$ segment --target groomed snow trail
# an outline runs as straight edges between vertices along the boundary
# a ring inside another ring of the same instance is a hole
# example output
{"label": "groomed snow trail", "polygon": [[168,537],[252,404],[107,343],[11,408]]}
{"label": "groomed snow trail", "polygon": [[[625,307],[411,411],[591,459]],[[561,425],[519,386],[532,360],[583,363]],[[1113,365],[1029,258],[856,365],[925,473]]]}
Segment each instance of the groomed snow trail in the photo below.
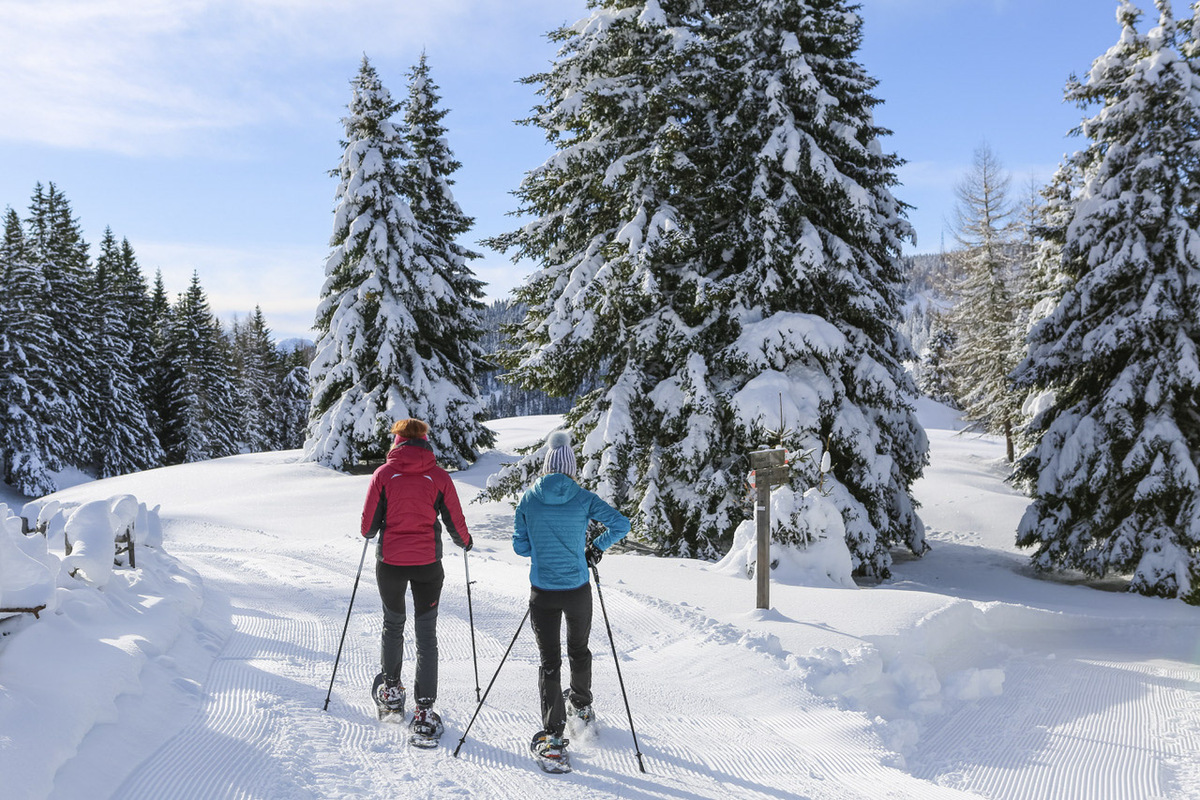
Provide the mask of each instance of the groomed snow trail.
{"label": "groomed snow trail", "polygon": [[[405,727],[377,722],[368,690],[378,669],[381,611],[373,573],[373,550],[368,551],[328,711],[322,709],[363,544],[356,527],[368,478],[346,478],[276,453],[144,474],[135,489],[150,502],[163,502],[164,546],[202,578],[206,601],[186,635],[190,649],[163,656],[189,677],[175,721],[157,726],[160,741],[140,744],[141,763],[114,764],[109,796],[123,800],[227,798],[664,798],[856,800],[881,797],[946,800],[977,796],[933,785],[894,768],[869,719],[812,694],[794,663],[693,607],[664,600],[620,579],[623,555],[601,563],[602,586],[646,770],[640,771],[599,602],[592,635],[598,729],[572,743],[574,774],[548,777],[536,767],[526,747],[538,725],[536,649],[528,624],[521,625],[528,597],[528,561],[511,553],[511,512],[504,503],[465,506],[476,547],[469,555],[480,691],[496,680],[457,758],[452,754],[477,706],[462,552],[448,543],[444,560],[447,577],[439,614],[440,688],[437,707],[447,726],[440,747],[427,752],[407,746]],[[80,744],[79,764],[110,763],[122,730],[147,709],[134,695],[122,700],[119,718],[99,727]],[[67,768],[60,773],[52,797],[73,800],[89,795],[86,771]],[[475,495],[501,453],[455,477],[465,503]],[[406,634],[405,681],[412,680],[411,625]],[[497,666],[516,633],[516,643],[498,675]],[[162,692],[149,692],[146,700],[177,700]]]}
{"label": "groomed snow trail", "polygon": [[[447,579],[439,621],[441,669],[439,707],[448,728],[439,748],[428,753],[407,747],[403,727],[378,723],[367,692],[377,668],[380,614],[369,552],[328,712],[321,710],[361,547],[348,536],[304,544],[268,532],[171,521],[166,532],[176,554],[201,574],[207,591],[227,600],[232,623],[202,684],[203,700],[193,719],[137,767],[112,795],[117,798],[411,798],[552,796],[556,797],[737,798],[851,798],[876,796],[872,786],[900,784],[896,797],[963,797],[958,792],[934,789],[879,763],[885,756],[866,722],[810,695],[795,672],[775,658],[738,645],[700,614],[672,611],[615,585],[603,586],[647,771],[640,774],[598,603],[593,644],[599,730],[573,745],[574,774],[549,778],[536,769],[525,746],[537,726],[535,648],[526,624],[457,758],[451,756],[476,706],[461,552],[454,549],[445,560]],[[473,599],[481,688],[485,689],[522,618],[527,589],[525,566],[489,554],[507,546],[507,531],[480,527],[478,552],[472,552]],[[813,740],[813,727],[837,735]],[[766,697],[755,689],[765,684],[778,689]]]}
{"label": "groomed snow trail", "polygon": [[[1007,661],[1005,691],[1021,701],[1000,699],[950,715],[922,747],[925,757],[913,772],[943,784],[969,788],[990,798],[1061,798],[1065,800],[1090,800],[1094,798],[1196,798],[1198,794],[1176,778],[1172,766],[1193,760],[1200,744],[1200,731],[1180,720],[1195,719],[1200,711],[1200,679],[1195,668],[1181,669],[1176,666],[1026,656]],[[1067,669],[1074,674],[1074,685],[1064,686],[1060,678]]]}
{"label": "groomed snow trail", "polygon": [[976,606],[968,621],[942,635],[916,630],[898,639],[928,658],[930,649],[945,648],[942,659],[1003,672],[1003,692],[955,704],[921,722],[922,734],[907,762],[913,775],[997,800],[1200,800],[1200,614],[1179,602],[1128,595],[1118,580],[1103,584],[1113,591],[1070,584],[1081,580],[1032,575],[1027,554],[1015,548],[1013,533],[1027,501],[1004,484],[1003,443],[993,437],[961,436],[942,427],[930,432],[932,465],[916,488],[934,551],[928,558],[897,566],[897,577],[913,580],[912,588],[968,599]]}
{"label": "groomed snow trail", "polygon": [[[933,463],[917,491],[935,550],[923,560],[898,558],[893,581],[864,590],[773,584],[770,611],[752,611],[754,584],[692,560],[610,555],[600,564],[601,584],[647,772],[640,773],[599,602],[591,635],[598,728],[572,743],[574,774],[549,777],[536,768],[526,747],[538,721],[536,649],[527,623],[528,561],[511,553],[511,508],[502,502],[465,505],[476,548],[469,554],[478,667],[473,670],[462,552],[446,544],[446,581],[439,618],[441,746],[428,752],[407,747],[404,726],[377,723],[368,691],[378,667],[381,610],[368,551],[328,711],[322,709],[364,541],[356,533],[367,477],[346,477],[296,460],[296,453],[242,456],[101,481],[62,494],[76,501],[126,492],[162,507],[165,550],[201,578],[204,603],[177,638],[152,651],[139,679],[116,698],[111,716],[95,724],[55,776],[53,791],[27,800],[258,798],[577,798],[891,800],[1200,800],[1200,617],[1185,605],[1031,577],[1010,536],[1025,501],[1004,487],[996,463],[1000,445],[933,428]],[[489,452],[475,467],[454,476],[464,503],[474,497],[505,455]],[[539,440],[557,420],[512,421],[529,440]],[[456,759],[454,751],[493,674],[496,681]],[[516,633],[515,646],[498,674],[497,666]],[[410,646],[403,677],[413,679]]]}

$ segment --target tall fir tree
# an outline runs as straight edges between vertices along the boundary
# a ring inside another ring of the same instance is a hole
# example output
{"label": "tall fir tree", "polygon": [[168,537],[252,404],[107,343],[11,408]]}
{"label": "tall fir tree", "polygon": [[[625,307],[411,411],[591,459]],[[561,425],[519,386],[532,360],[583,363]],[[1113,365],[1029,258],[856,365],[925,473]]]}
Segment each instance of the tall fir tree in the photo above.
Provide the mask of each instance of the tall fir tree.
{"label": "tall fir tree", "polygon": [[172,369],[167,353],[167,337],[170,315],[170,303],[161,270],[156,270],[154,284],[149,296],[147,308],[149,359],[145,365],[147,416],[152,431],[165,452],[164,459],[176,448],[172,443],[176,435],[171,429],[175,427],[172,418],[172,391],[178,384],[176,371]]}
{"label": "tall fir tree", "polygon": [[1019,526],[1017,544],[1036,548],[1031,560],[1038,569],[1073,568],[1094,576],[1129,574],[1133,591],[1200,602],[1200,475],[1200,421],[1194,408],[1200,389],[1200,256],[1197,210],[1200,206],[1200,176],[1196,170],[1194,142],[1200,119],[1200,79],[1179,46],[1190,49],[1172,17],[1169,0],[1158,0],[1159,24],[1146,35],[1136,30],[1141,11],[1125,0],[1117,6],[1122,31],[1118,43],[1095,61],[1086,79],[1068,83],[1066,98],[1093,112],[1078,128],[1090,143],[1071,159],[1080,184],[1065,231],[1061,265],[1072,282],[1055,310],[1030,333],[1030,354],[1016,374],[1021,386],[1054,391],[1054,402],[1031,423],[1037,444],[1018,464],[1017,476],[1032,491],[1032,501]]}
{"label": "tall fir tree", "polygon": [[130,306],[129,281],[124,253],[110,230],[106,228],[97,258],[91,303],[91,340],[95,355],[88,378],[93,400],[86,410],[88,436],[77,445],[91,447],[88,467],[97,477],[104,478],[138,471],[159,465],[163,454],[146,415],[144,383],[135,370],[131,330],[135,309]]}
{"label": "tall fir tree", "polygon": [[955,343],[949,365],[964,416],[976,429],[1005,437],[1008,462],[1015,460],[1015,431],[1021,421],[1022,394],[1012,388],[1009,376],[1024,354],[1024,331],[1013,278],[1015,268],[1012,217],[1013,210],[1008,197],[1009,178],[994,153],[985,145],[976,151],[972,169],[958,186],[958,226],[956,234],[963,247],[960,253],[964,266],[964,277],[957,289],[957,301],[951,316],[955,329]]}
{"label": "tall fir tree", "polygon": [[[561,48],[551,71],[528,78],[543,99],[526,122],[543,128],[558,152],[526,177],[516,193],[532,223],[490,243],[539,266],[515,294],[528,310],[525,322],[507,331],[507,347],[499,355],[511,381],[556,396],[572,396],[591,379],[600,387],[580,398],[567,420],[582,448],[581,480],[624,510],[639,509],[634,519],[636,533],[676,553],[714,557],[739,516],[734,490],[741,479],[729,471],[739,453],[728,452],[726,464],[711,464],[718,409],[709,395],[705,360],[691,331],[704,329],[707,315],[693,303],[705,281],[705,205],[711,202],[713,132],[717,66],[710,39],[700,34],[709,17],[702,2],[597,3],[587,24],[563,27],[549,35]],[[540,452],[501,473],[493,493],[518,493],[538,474]],[[689,424],[698,432],[689,449],[677,433]],[[679,410],[686,401],[696,411],[690,424]]]}
{"label": "tall fir tree", "polygon": [[289,450],[302,448],[304,444],[311,398],[308,366],[302,365],[295,365],[283,372],[278,383],[273,445],[275,449]]}
{"label": "tall fir tree", "polygon": [[198,275],[194,274],[188,289],[181,295],[168,314],[165,335],[165,376],[168,403],[163,420],[163,447],[169,464],[188,463],[231,455],[239,452],[238,429],[239,418],[231,351],[219,322],[212,313]]}
{"label": "tall fir tree", "polygon": [[250,452],[262,452],[275,449],[275,421],[279,364],[279,355],[274,345],[261,307],[256,306],[254,313],[243,323],[235,323],[232,330],[233,348],[237,385],[238,406],[240,411],[239,430],[242,446]]}
{"label": "tall fir tree", "polygon": [[421,233],[414,241],[413,283],[421,290],[408,303],[418,333],[410,345],[416,352],[404,370],[414,375],[422,374],[430,389],[421,394],[414,385],[404,398],[410,414],[430,423],[430,439],[441,461],[463,468],[476,459],[479,451],[494,444],[494,433],[482,424],[486,415],[477,382],[483,357],[482,336],[483,284],[469,268],[469,262],[482,256],[457,241],[468,233],[475,221],[464,214],[452,195],[453,175],[461,166],[447,145],[447,130],[442,122],[448,111],[439,107],[438,86],[432,81],[424,53],[409,75],[408,94],[404,109],[404,134],[412,154],[403,171],[404,187],[414,219]]}
{"label": "tall fir tree", "polygon": [[[732,198],[743,198],[729,244],[745,253],[748,269],[727,280],[737,291],[731,298],[748,310],[732,315],[742,330],[730,350],[752,356],[739,377],[746,395],[773,370],[786,376],[793,396],[809,391],[819,398],[812,413],[796,415],[810,437],[799,444],[805,449],[829,449],[834,470],[823,481],[843,515],[850,552],[860,573],[886,577],[891,562],[890,547],[902,546],[919,555],[928,549],[910,488],[928,462],[928,442],[911,405],[918,391],[902,362],[916,359],[907,341],[897,333],[903,297],[902,242],[913,235],[893,194],[900,158],[883,150],[882,140],[889,132],[875,123],[872,110],[881,102],[873,93],[877,83],[856,59],[862,39],[862,23],[855,6],[842,0],[761,0],[755,4],[730,3],[733,30],[724,35],[738,44],[735,72],[742,86],[735,142],[746,169],[736,162],[725,172],[746,181],[744,189],[734,180]],[[782,328],[809,330],[808,321],[819,323],[803,344],[781,344],[778,335]],[[817,463],[809,462],[796,481],[801,488],[818,484]],[[842,339],[829,339],[818,333],[820,322],[830,325]]]}
{"label": "tall fir tree", "polygon": [[51,323],[44,309],[50,290],[38,263],[31,255],[19,217],[9,207],[5,213],[3,238],[0,242],[0,419],[0,479],[25,495],[40,496],[54,491],[56,487],[52,472],[61,467],[49,443],[55,432],[54,422],[60,411],[61,397],[56,385],[50,345],[52,341]]}
{"label": "tall fir tree", "polygon": [[[830,449],[836,469],[828,484],[847,521],[847,540],[860,572],[886,576],[893,543],[924,552],[924,535],[908,489],[926,461],[926,440],[909,403],[915,391],[900,362],[912,354],[894,331],[899,305],[899,246],[909,229],[893,196],[895,157],[883,153],[871,114],[873,81],[854,60],[862,23],[843,2],[598,2],[589,21],[551,34],[563,46],[551,71],[533,77],[543,98],[530,122],[544,128],[559,152],[528,176],[517,193],[533,222],[493,243],[540,264],[518,293],[530,313],[502,356],[515,381],[566,396],[592,378],[601,386],[581,399],[567,420],[582,448],[581,479],[633,514],[637,533],[675,553],[714,557],[748,513],[740,498],[746,452],[766,443],[769,428],[788,449]],[[493,493],[517,492],[538,470],[537,453],[502,473]],[[793,480],[796,486],[816,484],[816,464],[807,464]],[[781,526],[777,536],[787,541],[794,524]]]}
{"label": "tall fir tree", "polygon": [[91,296],[93,277],[87,245],[67,199],[51,182],[45,189],[40,183],[35,188],[26,225],[30,256],[38,265],[48,285],[48,292],[43,301],[50,328],[51,368],[60,403],[58,416],[48,425],[50,448],[57,461],[65,465],[86,467],[87,457],[80,445],[86,435],[87,410],[94,404],[89,378],[95,357],[93,342],[89,334],[93,326]]}
{"label": "tall fir tree", "polygon": [[151,306],[151,296],[133,248],[128,239],[122,239],[115,281],[120,304],[128,318],[127,326],[132,370],[138,385],[138,392],[148,423],[152,418],[152,393],[149,383],[153,375],[154,351],[154,324]]}
{"label": "tall fir tree", "polygon": [[313,401],[305,458],[337,468],[384,455],[391,444],[387,432],[394,420],[416,415],[431,421],[438,459],[449,465],[462,465],[490,440],[479,422],[482,410],[473,381],[479,286],[465,266],[472,254],[452,241],[469,223],[450,196],[448,177],[457,165],[443,143],[427,139],[441,128],[431,86],[419,67],[414,76],[414,93],[423,104],[408,125],[425,150],[416,160],[403,132],[391,119],[399,109],[366,57],[353,84],[342,163],[333,173],[339,180],[333,237],[315,327],[319,334],[311,370]]}
{"label": "tall fir tree", "polygon": [[386,452],[390,410],[403,402],[386,376],[398,358],[390,342],[406,333],[415,331],[415,322],[395,297],[413,287],[396,285],[400,264],[411,261],[415,221],[402,193],[401,162],[410,155],[401,133],[391,119],[398,107],[365,56],[353,82],[348,116],[343,119],[346,133],[342,162],[331,174],[338,178],[334,230],[314,327],[318,332],[315,355],[310,370],[313,394],[305,458],[339,469],[365,458],[380,457]]}

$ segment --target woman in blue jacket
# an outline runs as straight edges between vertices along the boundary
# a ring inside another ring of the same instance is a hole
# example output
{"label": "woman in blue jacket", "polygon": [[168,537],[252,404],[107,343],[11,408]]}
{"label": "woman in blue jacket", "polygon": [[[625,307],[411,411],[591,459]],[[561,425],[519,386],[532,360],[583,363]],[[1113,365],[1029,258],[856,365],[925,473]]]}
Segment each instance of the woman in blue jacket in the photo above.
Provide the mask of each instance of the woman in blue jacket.
{"label": "woman in blue jacket", "polygon": [[[543,728],[530,744],[535,753],[546,758],[562,758],[567,742],[563,739],[568,701],[574,714],[588,721],[592,715],[590,631],[592,616],[592,599],[588,567],[608,547],[625,537],[631,527],[628,519],[596,495],[575,483],[576,463],[568,434],[559,430],[548,437],[542,476],[524,494],[516,508],[513,539],[515,553],[531,558],[530,620],[538,643],[540,661],[539,682]],[[566,621],[567,655],[570,668],[569,690],[561,691],[561,652],[560,635],[563,617]],[[590,520],[601,522],[608,530],[589,544],[586,535]]]}

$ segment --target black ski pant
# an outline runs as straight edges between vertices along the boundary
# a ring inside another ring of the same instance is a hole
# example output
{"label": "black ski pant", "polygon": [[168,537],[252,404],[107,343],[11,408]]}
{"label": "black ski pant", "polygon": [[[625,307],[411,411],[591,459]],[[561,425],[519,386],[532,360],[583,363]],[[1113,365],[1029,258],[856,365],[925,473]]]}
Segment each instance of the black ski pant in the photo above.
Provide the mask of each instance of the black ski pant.
{"label": "black ski pant", "polygon": [[391,679],[399,679],[403,660],[403,635],[407,617],[406,592],[411,585],[414,610],[414,636],[417,651],[413,696],[418,705],[431,706],[436,699],[438,686],[438,647],[436,627],[439,601],[444,581],[444,570],[440,561],[420,566],[397,566],[376,561],[376,576],[384,613],[382,633],[381,662],[383,673]]}
{"label": "black ski pant", "polygon": [[561,591],[544,590],[532,586],[530,598],[530,620],[537,641],[540,658],[539,683],[543,728],[554,736],[561,736],[565,727],[565,708],[561,682],[562,651],[561,644],[562,622],[565,616],[567,653],[570,669],[570,688],[571,702],[577,707],[592,705],[591,676],[592,656],[589,645],[593,606],[590,583],[576,589]]}

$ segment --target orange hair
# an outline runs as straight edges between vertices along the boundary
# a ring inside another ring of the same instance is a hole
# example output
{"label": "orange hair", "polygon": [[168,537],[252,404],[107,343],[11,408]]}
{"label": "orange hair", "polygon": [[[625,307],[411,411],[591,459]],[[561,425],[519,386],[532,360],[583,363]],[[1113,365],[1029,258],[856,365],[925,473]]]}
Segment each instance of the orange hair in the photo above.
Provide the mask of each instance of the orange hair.
{"label": "orange hair", "polygon": [[391,433],[399,437],[411,439],[425,438],[429,430],[429,425],[425,422],[421,420],[413,418],[407,418],[409,419],[399,420],[394,423],[391,429]]}

